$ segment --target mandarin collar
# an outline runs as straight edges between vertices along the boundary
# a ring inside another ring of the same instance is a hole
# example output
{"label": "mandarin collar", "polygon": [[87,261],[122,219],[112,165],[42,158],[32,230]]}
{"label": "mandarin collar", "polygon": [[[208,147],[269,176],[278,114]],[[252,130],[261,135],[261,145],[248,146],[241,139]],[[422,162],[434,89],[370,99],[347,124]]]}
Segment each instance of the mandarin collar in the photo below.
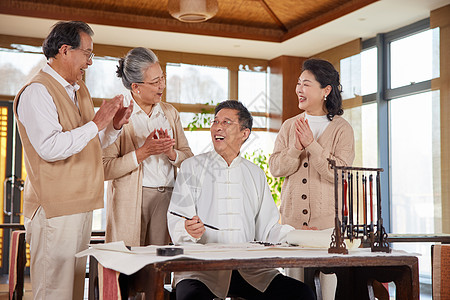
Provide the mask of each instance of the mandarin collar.
{"label": "mandarin collar", "polygon": [[240,153],[238,154],[236,158],[234,158],[229,167],[228,164],[222,156],[218,154],[215,150],[212,150],[211,153],[212,158],[223,166],[231,168],[239,166],[242,160]]}

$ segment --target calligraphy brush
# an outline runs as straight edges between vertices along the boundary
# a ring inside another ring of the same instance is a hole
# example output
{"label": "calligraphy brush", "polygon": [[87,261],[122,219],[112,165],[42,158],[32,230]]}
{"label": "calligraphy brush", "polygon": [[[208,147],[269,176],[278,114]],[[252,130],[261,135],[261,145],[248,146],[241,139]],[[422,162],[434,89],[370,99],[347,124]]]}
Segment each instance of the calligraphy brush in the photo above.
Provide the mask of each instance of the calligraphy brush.
{"label": "calligraphy brush", "polygon": [[[169,211],[170,214],[183,218],[187,220],[192,220],[192,218],[189,218],[185,216],[172,211]],[[210,225],[203,223],[204,226],[214,230],[220,230],[220,229],[211,225]]]}

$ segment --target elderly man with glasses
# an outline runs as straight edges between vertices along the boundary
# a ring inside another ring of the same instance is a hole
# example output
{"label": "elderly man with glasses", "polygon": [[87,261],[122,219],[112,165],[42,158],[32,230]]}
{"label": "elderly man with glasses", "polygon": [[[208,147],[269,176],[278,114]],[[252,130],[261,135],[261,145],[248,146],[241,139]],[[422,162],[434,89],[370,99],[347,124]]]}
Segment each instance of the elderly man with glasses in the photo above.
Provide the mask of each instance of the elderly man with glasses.
{"label": "elderly man with glasses", "polygon": [[104,101],[99,110],[95,114],[92,100],[88,90],[82,80],[83,73],[92,63],[93,53],[92,30],[84,21],[56,22],[43,44],[43,50],[48,62],[19,92],[14,101],[14,109],[23,146],[27,175],[24,194],[24,211],[27,240],[30,244],[31,264],[31,280],[34,299],[83,299],[86,264],[86,259],[76,259],[74,254],[87,248],[92,228],[92,210],[103,207],[103,186],[102,149],[115,141],[123,125],[127,123],[133,106],[123,107],[123,96],[117,96],[109,101]]}
{"label": "elderly man with glasses", "polygon": [[[214,150],[185,160],[182,164],[175,185],[167,217],[170,235],[174,244],[193,243],[240,243],[256,241],[265,241],[275,243],[285,241],[287,233],[293,230],[292,226],[279,224],[279,214],[270,192],[264,172],[257,166],[240,156],[240,149],[251,133],[252,125],[252,116],[241,102],[229,100],[217,105],[210,129]],[[229,270],[175,273],[174,280],[176,287],[176,300],[194,299],[198,300],[220,298],[224,299],[227,295],[249,299],[315,299],[313,291],[304,283],[282,275],[275,269],[266,269],[262,270]],[[215,230],[206,224],[212,224],[221,230]],[[181,218],[177,215],[186,216],[188,220]]]}

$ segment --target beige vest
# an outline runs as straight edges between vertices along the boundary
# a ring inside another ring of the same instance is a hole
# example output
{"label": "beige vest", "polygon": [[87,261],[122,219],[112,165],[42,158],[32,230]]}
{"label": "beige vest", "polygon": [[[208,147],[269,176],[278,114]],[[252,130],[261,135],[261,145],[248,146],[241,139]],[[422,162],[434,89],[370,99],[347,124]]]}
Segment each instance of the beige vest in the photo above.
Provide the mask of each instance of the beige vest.
{"label": "beige vest", "polygon": [[94,112],[92,100],[86,86],[82,81],[78,82],[80,88],[76,93],[79,109],[69,97],[64,87],[60,84],[50,75],[41,70],[31,81],[22,88],[15,98],[13,106],[24,151],[24,157],[27,173],[27,177],[25,182],[23,212],[25,217],[32,218],[37,209],[42,206],[48,218],[91,211],[103,207],[103,183],[104,179],[102,163],[102,152],[100,143],[97,136],[90,141],[82,151],[66,159],[53,162],[45,161],[39,156],[30,142],[23,124],[18,120],[17,111],[17,106],[20,96],[26,87],[32,83],[41,83],[46,87],[56,106],[59,120],[63,131],[69,131],[85,124],[92,120],[94,116]]}

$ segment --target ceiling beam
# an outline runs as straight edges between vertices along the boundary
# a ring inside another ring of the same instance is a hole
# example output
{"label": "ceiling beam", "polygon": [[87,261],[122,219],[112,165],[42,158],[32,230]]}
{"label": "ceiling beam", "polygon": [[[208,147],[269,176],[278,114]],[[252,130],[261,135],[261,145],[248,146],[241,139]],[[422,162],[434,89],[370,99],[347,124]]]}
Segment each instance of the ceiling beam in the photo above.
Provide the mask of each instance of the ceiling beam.
{"label": "ceiling beam", "polygon": [[318,17],[308,20],[297,25],[292,28],[283,36],[282,41],[285,41],[301,34],[325,24],[364,7],[380,0],[352,0],[336,8],[323,13]]}
{"label": "ceiling beam", "polygon": [[283,32],[288,32],[288,30],[286,27],[276,15],[266,2],[265,0],[259,0],[259,1],[263,7],[269,14],[272,18],[277,24]]}
{"label": "ceiling beam", "polygon": [[161,18],[123,13],[119,13],[101,10],[68,7],[58,5],[15,0],[6,1],[0,0],[0,13],[5,14],[60,20],[80,20],[91,24],[95,24],[133,28],[182,33],[213,36],[273,42],[280,42],[284,33],[282,30],[226,24],[222,24],[210,22],[196,23],[184,23],[172,18]]}
{"label": "ceiling beam", "polygon": [[259,26],[245,26],[212,22],[194,23],[184,23],[171,18],[156,17],[127,13],[115,12],[104,10],[98,10],[87,8],[77,8],[53,4],[41,3],[28,0],[0,0],[0,13],[5,14],[60,20],[81,20],[91,24],[95,24],[133,28],[180,33],[221,37],[263,41],[280,43],[350,13],[379,0],[351,0],[339,6],[338,8],[327,11],[312,19],[304,22],[288,29],[269,6],[265,0],[257,0],[276,23],[279,29],[275,28],[263,28]]}

